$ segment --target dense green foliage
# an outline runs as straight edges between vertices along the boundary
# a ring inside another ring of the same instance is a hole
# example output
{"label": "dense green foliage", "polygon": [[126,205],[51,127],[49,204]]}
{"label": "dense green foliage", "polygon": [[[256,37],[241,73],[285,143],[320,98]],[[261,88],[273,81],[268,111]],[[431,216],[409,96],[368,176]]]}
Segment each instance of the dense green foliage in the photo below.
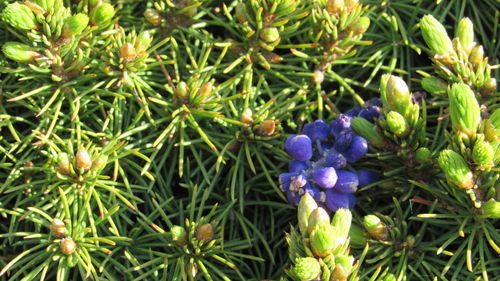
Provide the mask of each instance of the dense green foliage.
{"label": "dense green foliage", "polygon": [[[313,0],[200,1],[196,0],[36,0],[26,1],[0,0],[0,227],[0,280],[313,280],[317,277],[335,280],[497,280],[500,275],[500,111],[498,87],[500,1],[496,0]],[[381,117],[374,124],[355,117],[353,129],[370,142],[370,153],[352,166],[378,172],[380,181],[357,190],[349,240],[343,233],[341,242],[316,237],[351,224],[332,214],[333,221],[306,232],[296,207],[288,203],[277,177],[286,171],[290,158],[283,148],[287,136],[298,133],[306,123],[321,119],[328,123],[341,113],[376,96],[382,99]],[[338,273],[335,262],[346,271]]]}

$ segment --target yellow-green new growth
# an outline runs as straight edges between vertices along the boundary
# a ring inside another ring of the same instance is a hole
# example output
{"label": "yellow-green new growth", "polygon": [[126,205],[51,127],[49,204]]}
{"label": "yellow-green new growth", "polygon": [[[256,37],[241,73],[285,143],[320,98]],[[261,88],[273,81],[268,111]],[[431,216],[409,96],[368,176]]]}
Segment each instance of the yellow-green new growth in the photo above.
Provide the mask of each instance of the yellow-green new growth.
{"label": "yellow-green new growth", "polygon": [[453,44],[446,31],[444,27],[434,16],[430,15],[425,15],[420,21],[420,26],[424,40],[434,54],[445,55],[454,54]]}
{"label": "yellow-green new growth", "polygon": [[462,188],[468,189],[472,188],[474,184],[473,175],[471,171],[463,157],[455,151],[448,149],[441,152],[438,158],[438,163],[441,168],[445,174],[446,178],[452,183]]}
{"label": "yellow-green new growth", "polygon": [[481,120],[479,105],[474,93],[469,86],[463,83],[455,83],[448,92],[450,106],[449,110],[453,127],[457,130],[465,133],[470,136],[476,133],[479,123]]}

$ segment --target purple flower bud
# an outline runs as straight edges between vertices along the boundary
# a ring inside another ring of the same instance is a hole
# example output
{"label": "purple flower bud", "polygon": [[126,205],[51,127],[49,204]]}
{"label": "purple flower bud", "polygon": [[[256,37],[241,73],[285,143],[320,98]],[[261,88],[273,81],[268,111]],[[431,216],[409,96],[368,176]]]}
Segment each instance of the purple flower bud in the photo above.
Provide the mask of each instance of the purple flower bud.
{"label": "purple flower bud", "polygon": [[345,167],[347,163],[347,161],[345,157],[341,154],[337,152],[332,150],[325,158],[325,166],[330,167],[332,167],[336,169],[341,169]]}
{"label": "purple flower bud", "polygon": [[340,193],[332,189],[330,189],[325,192],[326,194],[326,204],[328,208],[335,212],[336,211],[341,208],[347,208],[351,209],[351,205],[354,206],[353,200],[351,199],[355,197],[351,194],[346,194]]}
{"label": "purple flower bud", "polygon": [[375,106],[370,106],[360,111],[359,116],[371,122],[373,122],[375,118],[380,118],[381,114],[381,111],[379,107]]}
{"label": "purple flower bud", "polygon": [[362,108],[358,106],[354,106],[354,107],[345,113],[345,115],[346,115],[351,118],[357,117],[362,109]]}
{"label": "purple flower bud", "polygon": [[337,176],[338,178],[336,183],[334,187],[335,190],[342,193],[352,193],[356,191],[359,183],[358,176],[354,173],[348,171],[338,170],[337,172]]}
{"label": "purple flower bud", "polygon": [[382,102],[380,98],[374,97],[376,98],[373,98],[365,102],[364,106],[367,107],[371,106],[380,107],[382,106]]}
{"label": "purple flower bud", "polygon": [[347,150],[350,146],[354,136],[352,131],[350,130],[344,130],[346,131],[342,131],[338,136],[335,141],[334,148],[336,151],[343,152]]}
{"label": "purple flower bud", "polygon": [[317,185],[321,187],[326,189],[333,188],[335,185],[337,181],[337,175],[335,169],[331,167],[327,167],[325,168],[316,168],[313,172],[313,176],[312,174],[313,179]]}
{"label": "purple flower bud", "polygon": [[323,141],[327,139],[329,134],[330,129],[328,125],[322,120],[316,120],[316,121],[304,125],[303,130],[303,134],[307,135],[311,140],[314,144],[317,140]]}
{"label": "purple flower bud", "polygon": [[377,173],[368,170],[360,169],[362,170],[358,170],[357,174],[358,174],[359,185],[357,186],[362,187],[363,187],[371,184],[379,180],[379,177]]}
{"label": "purple flower bud", "polygon": [[309,160],[312,156],[312,145],[311,140],[308,136],[304,135],[293,135],[289,136],[285,143],[285,149],[291,157],[297,160],[304,161]]}
{"label": "purple flower bud", "polygon": [[336,138],[338,138],[341,133],[345,131],[350,130],[351,124],[351,117],[345,114],[340,114],[338,118],[334,120],[330,123],[331,130],[331,134]]}
{"label": "purple flower bud", "polygon": [[291,160],[289,164],[289,172],[301,172],[310,168],[311,166],[310,162],[294,160]]}
{"label": "purple flower bud", "polygon": [[347,150],[343,154],[347,161],[351,163],[355,162],[362,158],[368,151],[368,145],[366,139],[360,136],[354,136],[352,140],[351,144]]}
{"label": "purple flower bud", "polygon": [[302,196],[299,192],[294,192],[290,190],[288,190],[287,193],[287,198],[288,200],[292,205],[297,206],[299,203]]}

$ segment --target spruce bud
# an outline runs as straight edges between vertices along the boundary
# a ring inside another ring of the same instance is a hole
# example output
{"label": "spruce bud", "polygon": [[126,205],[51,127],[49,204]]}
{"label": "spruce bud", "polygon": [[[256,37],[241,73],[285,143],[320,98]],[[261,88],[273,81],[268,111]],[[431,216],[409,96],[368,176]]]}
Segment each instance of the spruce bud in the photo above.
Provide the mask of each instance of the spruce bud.
{"label": "spruce bud", "polygon": [[466,162],[461,155],[456,152],[448,149],[441,152],[438,158],[438,163],[441,168],[444,172],[447,179],[451,182],[462,188],[469,189],[473,187],[474,183],[473,179],[473,175]]}
{"label": "spruce bud", "polygon": [[479,123],[481,120],[479,105],[474,93],[469,86],[463,83],[455,83],[448,92],[448,94],[450,105],[449,111],[453,127],[459,131],[463,132],[470,136],[476,133]]}
{"label": "spruce bud", "polygon": [[429,47],[433,54],[446,55],[454,54],[453,44],[446,31],[445,27],[435,18],[431,15],[425,15],[420,21],[420,25],[422,32],[423,37],[426,43]]}
{"label": "spruce bud", "polygon": [[2,47],[2,51],[6,57],[17,62],[24,63],[32,61],[34,59],[39,56],[39,53],[29,46],[18,42],[6,42]]}
{"label": "spruce bud", "polygon": [[174,91],[177,97],[182,100],[187,96],[188,92],[188,88],[186,82],[182,81],[178,83]]}
{"label": "spruce bud", "polygon": [[268,27],[263,29],[262,29],[260,34],[260,38],[266,42],[271,43],[277,41],[280,37],[280,35],[278,29],[275,27]]}
{"label": "spruce bud", "polygon": [[70,255],[76,250],[77,246],[75,242],[73,241],[71,237],[69,237],[61,240],[60,244],[60,248],[62,252],[66,255]]}
{"label": "spruce bud", "polygon": [[428,148],[424,147],[420,147],[415,153],[415,157],[418,162],[420,163],[424,163],[428,161],[431,158],[432,154],[431,152]]}
{"label": "spruce bud", "polygon": [[111,4],[107,3],[103,3],[94,9],[91,13],[91,21],[93,25],[99,25],[104,24],[110,20],[114,17],[115,13],[114,7]]}
{"label": "spruce bud", "polygon": [[36,19],[34,14],[28,6],[17,2],[15,2],[6,6],[3,12],[3,17],[4,21],[11,25],[13,27],[22,30],[28,30],[33,29],[36,25]]}
{"label": "spruce bud", "polygon": [[208,223],[199,227],[196,232],[196,236],[197,240],[205,242],[208,242],[212,240],[213,238],[213,226],[209,223]]}
{"label": "spruce bud", "polygon": [[433,94],[433,95],[442,96],[446,95],[448,84],[444,81],[443,80],[433,76],[429,76],[431,77],[426,77],[422,79],[421,84],[423,89],[427,92]]}
{"label": "spruce bud", "polygon": [[493,164],[494,151],[491,145],[487,142],[483,140],[479,140],[477,141],[476,141],[473,148],[472,155],[473,161],[477,164],[481,166],[489,166]]}
{"label": "spruce bud", "polygon": [[459,40],[464,51],[469,55],[474,45],[474,32],[473,25],[472,21],[468,18],[467,17],[461,19],[456,30],[456,34],[455,35]]}
{"label": "spruce bud", "polygon": [[312,280],[317,278],[321,272],[321,267],[319,263],[315,258],[309,257],[300,257],[302,258],[297,258],[295,261],[295,265],[293,268],[293,272],[298,279],[302,280]]}
{"label": "spruce bud", "polygon": [[51,234],[56,237],[60,238],[64,238],[67,231],[64,222],[58,219],[53,219],[51,223]]}
{"label": "spruce bud", "polygon": [[351,11],[356,8],[360,5],[359,0],[345,0],[344,3],[345,3],[345,7],[350,11]]}
{"label": "spruce bud", "polygon": [[251,109],[247,108],[242,112],[240,119],[240,121],[248,125],[250,125],[254,122],[253,118],[253,114]]}
{"label": "spruce bud", "polygon": [[308,224],[309,217],[313,210],[317,209],[318,207],[317,203],[316,202],[312,196],[307,192],[301,197],[301,199],[298,206],[298,223],[300,231],[303,236],[307,236],[307,232]]}
{"label": "spruce bud", "polygon": [[203,83],[199,89],[198,93],[203,99],[204,100],[208,99],[212,94],[213,88],[213,86],[212,82],[205,82],[207,83]]}
{"label": "spruce bud", "polygon": [[330,218],[328,214],[324,208],[320,207],[319,207],[315,209],[314,209],[309,216],[307,225],[307,230],[310,235],[312,231],[313,231],[316,226],[320,224],[330,224]]}
{"label": "spruce bud", "polygon": [[56,4],[55,3],[56,0],[35,0],[34,2],[41,7],[46,11],[47,11]]}
{"label": "spruce bud", "polygon": [[69,38],[75,35],[77,35],[81,33],[87,26],[89,21],[89,19],[86,15],[82,13],[78,13],[78,14],[68,17],[65,21],[64,28],[63,26],[62,36],[66,38]]}
{"label": "spruce bud", "polygon": [[396,76],[391,75],[387,81],[384,96],[390,110],[396,111],[405,117],[408,117],[411,109],[412,104],[411,95],[408,87],[406,83],[400,78]]}
{"label": "spruce bud", "polygon": [[351,126],[356,133],[364,138],[371,144],[379,148],[385,148],[387,144],[387,140],[377,131],[376,125],[371,123],[365,119],[360,117],[356,117],[351,120]]}
{"label": "spruce bud", "polygon": [[71,173],[71,166],[69,157],[67,153],[59,153],[57,156],[57,165],[56,169],[59,173],[67,175]]}
{"label": "spruce bud", "polygon": [[170,235],[172,240],[181,247],[185,245],[187,241],[187,234],[184,228],[180,226],[176,225],[174,225],[170,230]]}
{"label": "spruce bud", "polygon": [[319,70],[315,70],[312,77],[312,82],[315,84],[321,84],[324,80],[324,74],[323,72]]}
{"label": "spruce bud", "polygon": [[149,8],[145,10],[144,14],[143,14],[147,21],[153,25],[155,26],[159,26],[161,24],[162,18],[160,14],[157,10],[150,8]]}
{"label": "spruce bud", "polygon": [[244,4],[240,2],[239,2],[236,7],[235,10],[235,15],[237,20],[242,24],[246,23],[247,22],[246,13],[246,8]]}
{"label": "spruce bud", "polygon": [[92,163],[92,168],[91,166],[92,171],[99,171],[103,169],[107,164],[108,156],[104,155],[101,155],[95,159]]}
{"label": "spruce bud", "polygon": [[82,147],[82,148],[79,149],[76,155],[76,168],[79,170],[83,170],[85,171],[90,169],[92,165],[91,157],[86,149]]}
{"label": "spruce bud", "polygon": [[130,61],[134,59],[136,55],[134,46],[130,43],[126,43],[122,45],[120,49],[120,54],[122,58],[126,61]]}
{"label": "spruce bud", "polygon": [[349,232],[351,225],[352,219],[352,215],[349,209],[341,208],[336,211],[334,216],[332,220],[332,225],[335,227],[336,231],[336,237],[337,239],[336,244],[339,245],[344,245],[346,242]]}
{"label": "spruce bud", "polygon": [[272,136],[275,130],[275,128],[276,124],[274,120],[270,119],[269,119],[261,122],[257,129],[257,134],[260,136],[269,137],[267,136]]}
{"label": "spruce bud", "polygon": [[368,17],[362,16],[364,17],[360,17],[356,22],[354,22],[352,27],[351,28],[354,33],[355,34],[360,35],[365,33],[369,27],[370,25],[370,20]]}
{"label": "spruce bud", "polygon": [[344,7],[344,0],[327,0],[326,7],[327,11],[332,14],[336,14],[341,12]]}
{"label": "spruce bud", "polygon": [[378,240],[387,241],[389,238],[389,233],[387,227],[377,216],[373,215],[368,215],[364,217],[363,224],[367,230],[370,235],[374,238]]}
{"label": "spruce bud", "polygon": [[134,45],[134,47],[138,55],[143,55],[147,50],[148,49],[153,38],[150,36],[149,32],[145,31],[139,34],[136,41]]}
{"label": "spruce bud", "polygon": [[405,119],[402,115],[395,111],[390,111],[386,116],[387,123],[389,128],[391,132],[400,137],[404,136],[408,133],[409,129],[408,125]]}
{"label": "spruce bud", "polygon": [[315,255],[318,257],[324,258],[332,253],[332,250],[338,246],[337,241],[337,229],[328,223],[321,223],[323,224],[316,225],[314,229],[310,235],[311,247]]}
{"label": "spruce bud", "polygon": [[483,61],[484,55],[484,50],[482,45],[477,45],[472,48],[469,58],[469,62],[470,62],[475,66],[479,65]]}
{"label": "spruce bud", "polygon": [[492,199],[488,201],[483,203],[482,206],[482,214],[489,218],[498,219],[500,218],[500,202],[497,202]]}
{"label": "spruce bud", "polygon": [[351,272],[353,267],[353,264],[354,260],[353,256],[347,256],[343,255],[345,256],[336,256],[335,259],[335,268],[333,272],[332,273],[332,278],[329,280],[342,281],[346,281]]}
{"label": "spruce bud", "polygon": [[360,248],[365,246],[367,239],[365,232],[361,227],[355,224],[352,224],[349,231],[350,245]]}
{"label": "spruce bud", "polygon": [[495,92],[497,88],[497,82],[495,78],[489,78],[489,79],[485,81],[482,88],[486,94],[490,94]]}

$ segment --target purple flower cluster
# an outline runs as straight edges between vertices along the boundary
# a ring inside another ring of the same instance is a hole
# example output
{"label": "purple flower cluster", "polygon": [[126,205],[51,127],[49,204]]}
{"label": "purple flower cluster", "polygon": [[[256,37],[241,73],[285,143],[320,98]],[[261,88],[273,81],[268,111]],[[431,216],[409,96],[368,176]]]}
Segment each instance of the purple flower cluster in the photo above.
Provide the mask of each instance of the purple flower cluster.
{"label": "purple flower cluster", "polygon": [[304,125],[302,134],[289,136],[285,143],[285,150],[294,159],[289,164],[289,172],[281,174],[279,178],[282,190],[286,192],[288,200],[294,205],[298,205],[301,196],[307,192],[317,201],[318,205],[329,211],[335,211],[340,208],[354,208],[355,198],[353,194],[358,188],[368,185],[378,180],[378,174],[367,170],[353,171],[349,164],[359,161],[368,151],[368,145],[365,139],[355,134],[351,128],[351,118],[359,116],[371,121],[380,116],[380,100],[370,100],[364,108],[356,107],[345,114],[342,114],[328,125],[324,121],[320,120]]}

